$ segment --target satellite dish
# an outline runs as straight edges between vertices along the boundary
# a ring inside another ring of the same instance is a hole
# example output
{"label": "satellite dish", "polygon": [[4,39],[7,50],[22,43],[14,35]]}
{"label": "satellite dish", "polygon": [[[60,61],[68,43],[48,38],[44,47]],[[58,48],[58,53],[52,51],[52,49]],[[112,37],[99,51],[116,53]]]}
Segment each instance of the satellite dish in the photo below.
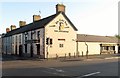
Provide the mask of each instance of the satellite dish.
{"label": "satellite dish", "polygon": [[41,11],[39,11],[39,14],[41,14]]}

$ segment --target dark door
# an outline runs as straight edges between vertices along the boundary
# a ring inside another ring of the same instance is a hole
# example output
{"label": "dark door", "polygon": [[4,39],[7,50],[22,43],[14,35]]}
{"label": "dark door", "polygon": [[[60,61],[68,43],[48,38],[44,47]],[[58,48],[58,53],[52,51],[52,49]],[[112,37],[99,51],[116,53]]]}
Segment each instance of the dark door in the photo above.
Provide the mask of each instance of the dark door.
{"label": "dark door", "polygon": [[17,55],[17,44],[15,47],[15,55]]}
{"label": "dark door", "polygon": [[22,45],[20,45],[19,48],[19,56],[22,56],[22,52],[23,54],[22,49]]}
{"label": "dark door", "polygon": [[25,53],[27,53],[27,44],[25,44]]}
{"label": "dark door", "polygon": [[33,48],[32,43],[30,47],[31,52],[30,56],[31,55],[32,58],[33,56]]}
{"label": "dark door", "polygon": [[40,55],[40,44],[36,44],[37,46],[37,55]]}
{"label": "dark door", "polygon": [[118,52],[120,55],[120,46],[118,46]]}

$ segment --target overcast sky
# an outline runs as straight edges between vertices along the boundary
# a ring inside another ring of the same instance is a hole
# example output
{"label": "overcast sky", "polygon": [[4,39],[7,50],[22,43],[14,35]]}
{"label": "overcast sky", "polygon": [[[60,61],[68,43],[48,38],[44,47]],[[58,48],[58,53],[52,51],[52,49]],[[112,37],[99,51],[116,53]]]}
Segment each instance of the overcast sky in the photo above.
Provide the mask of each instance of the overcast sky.
{"label": "overcast sky", "polygon": [[[78,31],[77,33],[82,34],[101,35],[106,36],[112,36],[118,33],[118,1],[120,0],[46,0],[42,1],[38,0],[30,0],[32,1],[26,0],[21,0],[17,2],[14,0],[4,0],[0,2],[0,17],[1,15],[0,24],[0,34],[3,33],[5,33],[6,28],[9,27],[11,26],[9,25],[16,25],[18,29],[19,25],[19,21],[22,20],[27,22],[27,24],[33,22],[32,17],[34,14],[37,15],[41,15],[42,18],[44,18],[53,14],[55,14],[56,11],[55,6],[58,3],[63,3],[66,7],[66,14],[68,17],[73,23],[76,27],[77,27]],[[38,12],[40,11],[41,13]]]}

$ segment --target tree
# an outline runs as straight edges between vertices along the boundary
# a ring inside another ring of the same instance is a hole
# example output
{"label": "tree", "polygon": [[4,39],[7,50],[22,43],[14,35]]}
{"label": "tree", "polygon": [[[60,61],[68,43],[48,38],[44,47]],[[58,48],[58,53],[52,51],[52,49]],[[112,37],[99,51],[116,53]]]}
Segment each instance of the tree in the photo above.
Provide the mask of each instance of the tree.
{"label": "tree", "polygon": [[116,38],[120,39],[120,35],[115,35]]}

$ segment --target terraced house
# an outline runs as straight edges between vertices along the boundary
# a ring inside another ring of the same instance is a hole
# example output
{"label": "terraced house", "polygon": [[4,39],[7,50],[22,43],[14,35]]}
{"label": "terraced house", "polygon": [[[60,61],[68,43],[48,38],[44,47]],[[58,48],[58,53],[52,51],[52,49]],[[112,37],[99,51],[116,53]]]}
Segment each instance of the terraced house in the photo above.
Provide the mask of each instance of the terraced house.
{"label": "terraced house", "polygon": [[40,15],[33,15],[33,22],[27,25],[25,21],[19,21],[19,23],[20,27],[18,28],[17,29],[15,25],[11,25],[11,30],[8,28],[6,28],[6,33],[3,37],[2,35],[2,52],[5,54],[13,54],[26,57],[28,56],[31,57],[37,57],[35,56],[42,58],[49,58],[69,56],[77,56],[82,54],[84,55],[88,54],[93,54],[112,53],[118,53],[120,48],[118,43],[118,39],[114,37],[98,36],[81,34],[77,34],[77,29],[67,16],[66,17],[65,10],[65,5],[61,4],[57,4],[56,7],[56,13],[52,15],[42,19]]}

